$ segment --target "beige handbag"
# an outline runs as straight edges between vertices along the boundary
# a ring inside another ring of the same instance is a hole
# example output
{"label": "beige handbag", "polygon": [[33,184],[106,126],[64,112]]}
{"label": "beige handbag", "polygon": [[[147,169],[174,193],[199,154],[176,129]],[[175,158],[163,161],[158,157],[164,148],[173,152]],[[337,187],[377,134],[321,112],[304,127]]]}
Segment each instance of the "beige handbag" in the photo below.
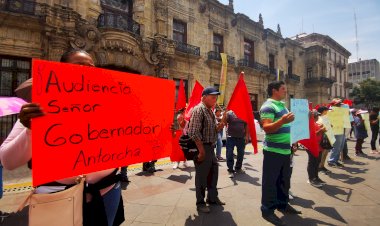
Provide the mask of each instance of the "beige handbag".
{"label": "beige handbag", "polygon": [[21,208],[23,208],[27,203],[29,206],[29,226],[47,226],[45,225],[54,226],[83,226],[83,194],[84,184],[85,178],[80,178],[77,185],[75,185],[68,189],[54,193],[44,194],[35,194],[33,190],[32,192],[24,202]]}

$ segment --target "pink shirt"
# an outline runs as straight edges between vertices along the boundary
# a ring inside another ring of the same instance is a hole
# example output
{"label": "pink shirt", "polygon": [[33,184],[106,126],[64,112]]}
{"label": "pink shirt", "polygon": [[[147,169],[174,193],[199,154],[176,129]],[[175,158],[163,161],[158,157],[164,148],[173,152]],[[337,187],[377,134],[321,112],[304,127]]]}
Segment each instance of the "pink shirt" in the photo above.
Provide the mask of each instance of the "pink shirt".
{"label": "pink shirt", "polygon": [[[31,130],[25,127],[17,120],[12,130],[6,139],[2,144],[0,148],[0,160],[5,169],[12,170],[26,164],[32,157],[31,132]],[[108,169],[102,171],[94,172],[86,175],[86,183],[93,184],[97,182],[114,171],[114,169]],[[70,178],[66,178],[61,180],[56,181],[63,184],[71,184],[75,183],[75,177]],[[113,186],[112,184],[110,187],[105,188],[100,191],[102,195],[109,191]]]}

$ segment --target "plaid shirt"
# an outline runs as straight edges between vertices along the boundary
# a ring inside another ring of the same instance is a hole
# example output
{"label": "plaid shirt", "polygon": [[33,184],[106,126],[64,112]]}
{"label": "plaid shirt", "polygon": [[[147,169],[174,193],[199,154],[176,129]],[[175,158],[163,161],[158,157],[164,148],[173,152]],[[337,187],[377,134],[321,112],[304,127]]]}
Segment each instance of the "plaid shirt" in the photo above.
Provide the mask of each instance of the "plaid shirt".
{"label": "plaid shirt", "polygon": [[214,115],[211,110],[206,107],[203,103],[201,103],[194,107],[190,120],[188,131],[187,131],[189,136],[195,141],[200,140],[204,143],[215,143],[217,139],[217,129],[216,120]]}

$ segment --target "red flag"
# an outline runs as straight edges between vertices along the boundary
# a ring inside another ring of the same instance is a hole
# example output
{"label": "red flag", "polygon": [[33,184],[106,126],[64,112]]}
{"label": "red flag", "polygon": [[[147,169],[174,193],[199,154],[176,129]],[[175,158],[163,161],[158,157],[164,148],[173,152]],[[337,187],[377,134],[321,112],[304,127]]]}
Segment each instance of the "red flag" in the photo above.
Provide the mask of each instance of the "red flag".
{"label": "red flag", "polygon": [[[316,131],[314,117],[311,116],[309,119],[309,128],[310,138],[299,141],[298,142],[302,144],[304,146],[316,157],[318,157],[319,153],[319,145],[317,141]],[[312,105],[313,104],[309,103],[309,110],[312,110]]]}
{"label": "red flag", "polygon": [[182,129],[176,131],[176,136],[172,138],[172,152],[170,156],[170,160],[173,162],[185,161],[186,160],[184,156],[184,154],[179,144],[179,140],[182,134]]}
{"label": "red flag", "polygon": [[345,99],[343,102],[343,103],[349,105],[347,106],[352,107],[353,101],[349,99]]}
{"label": "red flag", "polygon": [[254,154],[258,153],[257,142],[256,131],[254,123],[254,118],[251,104],[250,99],[245,82],[244,81],[244,77],[243,73],[241,73],[237,84],[232,95],[228,105],[227,108],[228,110],[232,110],[237,116],[248,124],[249,131],[251,139],[252,144],[254,148]]}
{"label": "red flag", "polygon": [[189,121],[191,116],[192,110],[193,108],[201,102],[202,92],[204,88],[197,80],[196,82],[190,98],[188,107],[186,109],[185,114],[185,118],[188,122]]}
{"label": "red flag", "polygon": [[176,109],[175,107],[176,112],[186,107],[186,97],[184,84],[182,78],[180,81],[178,93],[176,105]]}

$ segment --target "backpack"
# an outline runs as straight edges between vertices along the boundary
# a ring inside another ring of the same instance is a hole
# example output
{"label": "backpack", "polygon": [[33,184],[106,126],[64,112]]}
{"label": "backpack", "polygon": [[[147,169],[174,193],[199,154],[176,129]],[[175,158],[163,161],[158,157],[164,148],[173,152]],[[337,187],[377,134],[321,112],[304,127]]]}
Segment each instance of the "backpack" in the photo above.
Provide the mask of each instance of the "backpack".
{"label": "backpack", "polygon": [[331,145],[329,140],[326,134],[324,133],[323,132],[322,138],[320,142],[320,148],[321,146],[324,150],[325,149],[329,150],[333,148],[333,146]]}
{"label": "backpack", "polygon": [[[199,151],[194,140],[186,134],[181,135],[181,136],[179,140],[179,144],[183,152],[186,159],[187,160],[192,160],[197,161]],[[204,119],[205,116],[203,115],[202,123],[201,132],[203,131]],[[187,128],[190,124],[190,120],[189,123],[187,124]]]}
{"label": "backpack", "polygon": [[192,138],[187,135],[182,135],[179,140],[179,145],[180,145],[186,159],[188,160],[192,160],[196,161],[198,156],[199,152],[195,143],[192,139]]}

